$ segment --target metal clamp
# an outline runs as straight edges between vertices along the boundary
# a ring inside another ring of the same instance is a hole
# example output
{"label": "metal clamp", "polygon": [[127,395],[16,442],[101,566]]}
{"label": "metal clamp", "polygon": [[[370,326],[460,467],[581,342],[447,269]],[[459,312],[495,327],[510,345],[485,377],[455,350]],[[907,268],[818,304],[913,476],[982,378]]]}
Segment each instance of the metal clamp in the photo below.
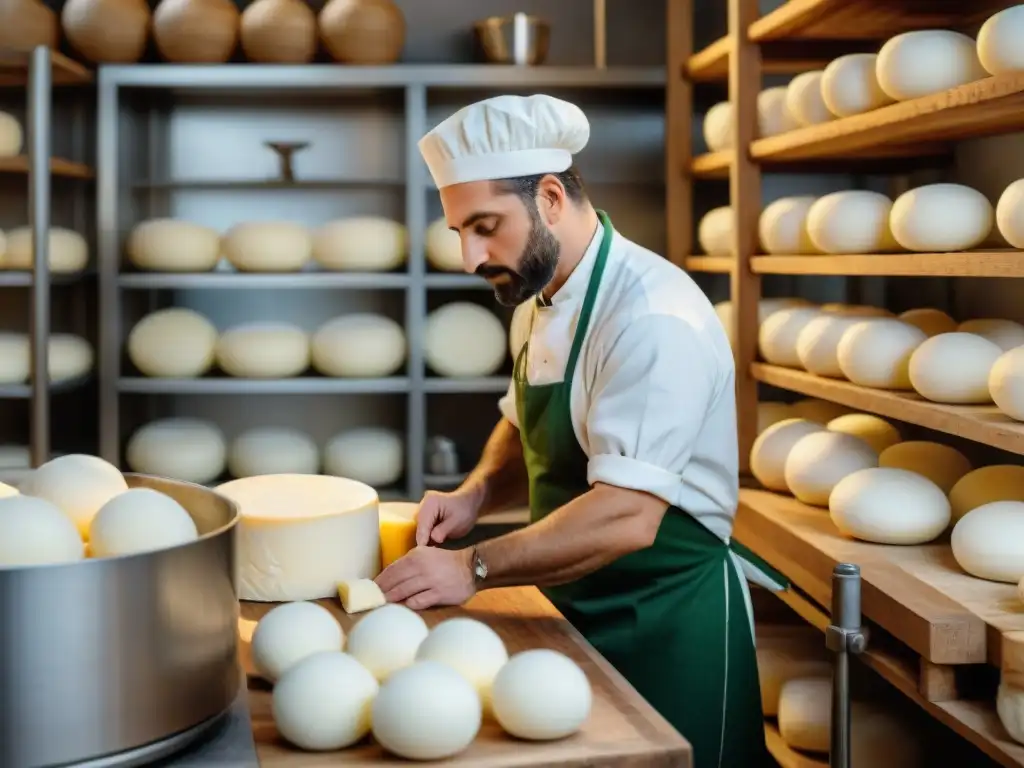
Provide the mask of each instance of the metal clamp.
{"label": "metal clamp", "polygon": [[861,625],[861,580],[859,567],[853,564],[841,563],[834,568],[832,582],[832,623],[826,630],[826,646],[834,655],[833,664],[832,707],[829,768],[851,768],[851,698],[849,668],[849,656],[863,653],[867,645],[867,636]]}

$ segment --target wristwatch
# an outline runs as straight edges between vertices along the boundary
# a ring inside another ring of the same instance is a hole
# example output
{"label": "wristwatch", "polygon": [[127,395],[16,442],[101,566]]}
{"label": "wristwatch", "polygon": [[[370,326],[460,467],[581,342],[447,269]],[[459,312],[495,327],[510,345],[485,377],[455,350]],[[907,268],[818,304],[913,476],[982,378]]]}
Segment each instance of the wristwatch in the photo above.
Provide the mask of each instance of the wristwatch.
{"label": "wristwatch", "polygon": [[473,548],[472,557],[471,561],[473,574],[476,582],[481,582],[486,579],[488,572],[487,566],[481,558],[476,548]]}

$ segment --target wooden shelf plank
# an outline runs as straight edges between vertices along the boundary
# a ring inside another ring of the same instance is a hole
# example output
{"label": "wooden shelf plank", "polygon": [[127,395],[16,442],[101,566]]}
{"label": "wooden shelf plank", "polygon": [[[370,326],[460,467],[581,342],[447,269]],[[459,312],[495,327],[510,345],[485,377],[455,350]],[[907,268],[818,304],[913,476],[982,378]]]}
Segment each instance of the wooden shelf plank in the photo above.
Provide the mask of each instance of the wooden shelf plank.
{"label": "wooden shelf plank", "polygon": [[[762,44],[762,73],[769,75],[791,75],[824,68],[830,62],[841,55],[857,52],[871,52],[877,49],[877,43],[873,41],[814,40],[810,41],[770,41]],[[728,76],[728,65],[732,47],[731,41],[727,36],[717,40],[690,57],[683,69],[682,76],[694,82],[705,82],[724,81]]]}
{"label": "wooden shelf plank", "polygon": [[779,764],[780,768],[830,768],[827,756],[817,759],[794,750],[784,742],[775,723],[771,721],[766,721],[764,727],[766,744],[769,752],[774,760]]}
{"label": "wooden shelf plank", "polygon": [[871,255],[810,256],[758,256],[751,259],[750,265],[753,272],[764,274],[810,275],[891,276],[950,277],[989,277],[1024,278],[1024,252],[1013,250],[986,250],[954,253],[906,253]]}
{"label": "wooden shelf plank", "polygon": [[[2,49],[0,53],[0,87],[23,87],[27,85],[31,56],[30,52]],[[90,83],[93,79],[93,73],[85,66],[57,51],[51,51],[52,81],[54,85],[69,85]]]}
{"label": "wooden shelf plank", "polygon": [[[93,178],[93,170],[85,164],[59,158],[51,158],[50,165],[52,175],[70,178],[85,179]],[[0,157],[0,174],[29,174],[30,166],[29,159],[25,154],[12,157]]]}
{"label": "wooden shelf plank", "polygon": [[855,409],[872,413],[988,445],[1024,456],[1024,424],[1013,420],[1003,414],[994,406],[957,406],[937,404],[925,400],[915,393],[886,391],[857,386],[846,381],[823,378],[801,371],[758,363],[751,366],[751,373],[758,381],[792,391],[842,404]]}
{"label": "wooden shelf plank", "polygon": [[685,259],[683,263],[684,269],[689,272],[697,272],[726,274],[731,273],[734,265],[734,261],[731,257],[709,256],[692,256]]}
{"label": "wooden shelf plank", "polygon": [[[765,159],[761,160],[762,171],[794,174],[801,173],[877,174],[882,175],[911,172],[915,170],[949,164],[953,147],[949,144],[920,142],[909,146],[884,146],[878,145],[838,158],[816,158],[808,160]],[[688,168],[681,169],[683,174],[702,179],[728,179],[729,170],[734,158],[733,150],[722,150],[717,152],[700,154],[693,158]]]}

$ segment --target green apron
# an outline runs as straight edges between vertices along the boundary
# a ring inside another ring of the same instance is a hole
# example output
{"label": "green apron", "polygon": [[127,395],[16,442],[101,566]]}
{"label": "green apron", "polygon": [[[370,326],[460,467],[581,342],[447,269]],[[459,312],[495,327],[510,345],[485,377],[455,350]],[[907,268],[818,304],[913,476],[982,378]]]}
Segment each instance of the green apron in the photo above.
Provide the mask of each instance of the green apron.
{"label": "green apron", "polygon": [[[749,596],[730,547],[686,512],[670,506],[651,547],[629,554],[578,581],[544,590],[545,595],[606,659],[690,742],[694,751],[694,768],[756,768],[774,765],[766,750]],[[534,386],[526,382],[527,341],[517,357],[514,372],[517,413],[529,480],[531,519],[534,523],[589,490],[587,478],[588,458],[575,438],[569,407],[573,376],[591,317],[614,232],[606,213],[599,212],[604,234],[588,286],[562,383]]]}

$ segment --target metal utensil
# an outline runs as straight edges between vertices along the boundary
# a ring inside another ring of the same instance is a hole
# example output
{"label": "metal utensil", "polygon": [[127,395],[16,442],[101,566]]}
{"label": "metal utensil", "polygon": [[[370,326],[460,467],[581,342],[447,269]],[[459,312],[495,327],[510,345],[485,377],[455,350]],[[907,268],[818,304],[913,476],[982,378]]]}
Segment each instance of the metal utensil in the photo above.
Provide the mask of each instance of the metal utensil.
{"label": "metal utensil", "polygon": [[550,33],[550,23],[538,17],[519,12],[508,16],[496,16],[487,18],[474,23],[474,32],[477,43],[485,61],[490,63],[524,65],[539,65],[545,62],[548,52]]}
{"label": "metal utensil", "polygon": [[443,436],[436,436],[429,440],[427,446],[427,465],[429,474],[447,476],[459,474],[459,460],[456,445],[451,439]]}

